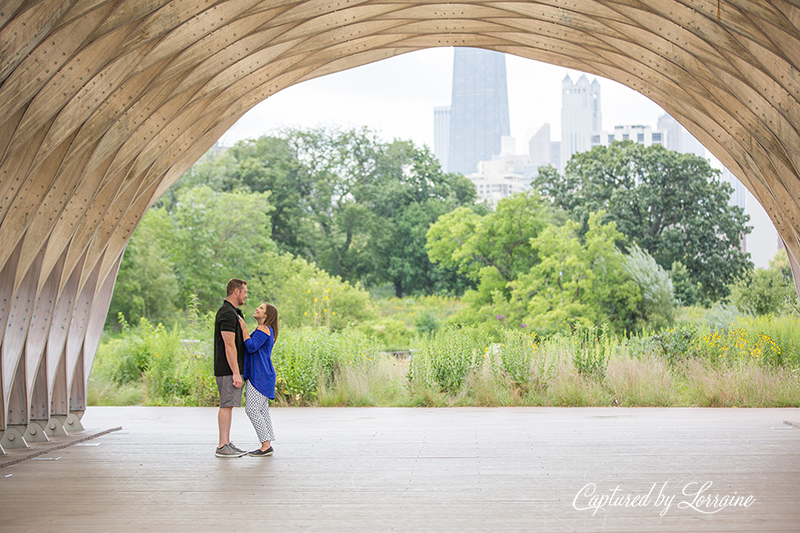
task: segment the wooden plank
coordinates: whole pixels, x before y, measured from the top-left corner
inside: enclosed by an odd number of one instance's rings
[[[4,503],[4,532],[42,528],[68,514],[78,517],[74,531],[164,531],[191,522],[194,531],[256,530],[271,522],[288,531],[514,531],[537,532],[578,531],[669,532],[795,531],[800,512],[800,430],[782,424],[783,418],[800,418],[800,409],[534,408],[271,408],[276,433],[275,454],[269,458],[218,459],[212,455],[217,436],[215,408],[88,408],[83,420],[85,427],[123,427],[94,441],[100,446],[72,447],[43,456],[60,460],[23,462],[0,471],[0,496]],[[693,501],[692,493],[711,481],[710,493],[754,496],[750,507],[726,507],[707,515],[680,503]],[[644,498],[655,485],[648,504],[636,506],[606,506],[594,513],[582,491]],[[242,409],[234,409],[232,436],[237,445],[255,447],[257,439]],[[669,508],[655,500],[660,492],[673,499]],[[49,502],[39,510],[37,501]]]

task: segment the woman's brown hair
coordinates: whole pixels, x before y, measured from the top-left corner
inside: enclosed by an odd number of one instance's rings
[[[273,305],[269,303],[265,302],[266,309],[265,310],[265,317],[264,324],[270,327],[272,331],[273,335],[273,342],[277,340],[278,333],[279,327],[278,312],[277,308]]]

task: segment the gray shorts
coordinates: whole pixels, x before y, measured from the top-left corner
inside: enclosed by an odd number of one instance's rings
[[[243,388],[236,388],[233,384],[233,376],[216,376],[216,382],[218,387],[220,399],[220,408],[235,407],[241,407],[242,394]]]

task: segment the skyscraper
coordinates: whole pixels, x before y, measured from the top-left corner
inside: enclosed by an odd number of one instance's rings
[[[550,136],[550,123],[545,123],[531,139],[529,143],[529,153],[531,164],[536,167],[552,164],[552,150]]]
[[[574,84],[568,74],[562,82],[561,142],[560,151],[559,171],[562,171],[573,154],[590,150],[591,146],[592,135],[602,130],[602,123],[600,85],[596,78],[590,85],[587,76],[583,73]]]
[[[434,107],[434,153],[440,163],[443,170],[448,172],[449,164],[450,132],[450,116],[451,106],[441,106],[439,107]]]
[[[493,156],[501,153],[501,137],[510,135],[510,127],[505,57],[502,53],[472,48],[455,48],[451,107],[450,114],[450,138],[447,171],[468,174],[476,172],[478,161],[491,160]]]
[[[701,157],[705,157],[705,149],[702,144],[698,141],[676,121],[670,114],[665,114],[658,118],[657,129],[666,132],[666,148],[675,151],[682,153],[692,153]]]

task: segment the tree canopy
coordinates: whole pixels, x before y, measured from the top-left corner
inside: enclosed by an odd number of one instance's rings
[[[573,155],[562,176],[552,167],[541,168],[534,186],[581,224],[583,232],[587,231],[589,214],[603,209],[606,213],[603,220],[615,222],[618,230],[624,235],[623,250],[634,243],[652,255],[661,267],[668,270],[677,262],[685,267],[692,285],[697,286],[700,298],[707,303],[727,296],[727,285],[752,267],[747,254],[740,250],[740,240],[752,229],[746,225],[749,218],[740,207],[729,205],[732,189],[730,185],[719,180],[719,171],[713,169],[707,160],[698,156],[670,151],[659,145],[645,146],[629,141],[621,141]],[[683,301],[687,305],[701,302]],[[690,298],[693,291],[684,291]]]
[[[497,320],[511,327],[529,328],[541,334],[577,327],[581,324],[608,324],[615,331],[634,331],[658,313],[671,320],[672,286],[665,287],[666,294],[659,293],[660,301],[643,303],[644,285],[653,279],[651,266],[645,261],[632,262],[616,246],[623,237],[614,222],[602,223],[603,213],[591,214],[588,220],[589,230],[581,235],[579,223],[565,218],[535,191],[502,199],[494,212],[480,214],[463,206],[443,216],[428,230],[428,252],[431,260],[458,270],[478,282],[476,289],[467,291],[462,299],[468,305],[457,318],[466,323]]]
[[[391,283],[397,295],[444,293],[460,294],[469,283],[466,279],[431,263],[425,251],[425,231],[439,216],[461,205],[472,205],[476,197],[474,186],[461,175],[443,173],[438,162],[428,149],[418,147],[409,141],[384,142],[368,129],[348,130],[318,128],[310,130],[289,129],[277,136],[241,141],[224,153],[210,154],[183,177],[177,187],[205,184],[226,192],[244,189],[253,192],[270,192],[272,229],[271,236],[280,250],[305,258],[333,275],[369,286]]]

